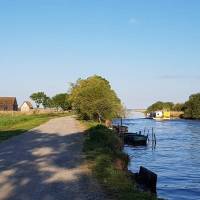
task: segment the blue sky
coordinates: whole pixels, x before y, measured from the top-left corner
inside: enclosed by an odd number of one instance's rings
[[[187,100],[188,96],[193,93],[200,92],[200,1],[196,0],[93,0],[23,0],[10,0],[6,1],[0,0],[0,96],[17,96],[19,103],[28,99],[31,93],[37,91],[43,91],[51,96],[57,93],[67,91],[69,83],[94,74],[102,75],[109,80],[112,86],[127,107],[132,108],[143,108],[158,100],[180,102]]]

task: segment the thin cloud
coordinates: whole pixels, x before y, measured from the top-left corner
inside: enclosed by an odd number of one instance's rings
[[[139,24],[139,21],[135,18],[130,18],[129,21],[130,24]]]
[[[157,78],[164,79],[182,79],[186,78],[186,76],[176,75],[162,75]]]
[[[175,79],[187,79],[200,80],[200,74],[199,76],[197,75],[198,76],[193,76],[179,75],[162,75],[157,78],[162,79],[170,80]]]

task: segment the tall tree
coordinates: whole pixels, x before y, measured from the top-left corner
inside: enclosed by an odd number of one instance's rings
[[[70,99],[72,103],[73,108],[81,118],[88,119],[98,119],[101,123],[101,120],[110,119],[114,117],[120,116],[122,113],[122,105],[120,100],[117,96],[115,92],[111,88],[109,82],[105,79],[99,76],[95,75],[84,80],[80,79],[75,83],[71,89]]]
[[[53,103],[51,98],[47,96],[45,97],[44,98],[42,104],[44,108],[52,108],[53,107]]]
[[[58,94],[53,97],[52,98],[52,102],[55,108],[56,106],[57,110],[60,108],[65,111],[65,110],[69,110],[71,107],[70,103],[68,99],[69,99],[69,95],[66,93],[60,93],[62,94]]]
[[[38,93],[33,93],[30,97],[35,103],[38,109],[41,105],[42,104],[44,108],[46,107],[46,103],[48,98],[46,94],[43,92],[36,92]]]

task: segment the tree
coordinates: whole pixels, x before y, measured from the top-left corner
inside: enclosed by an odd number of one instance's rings
[[[51,98],[46,96],[45,98],[44,96],[43,103],[42,104],[44,108],[52,108],[53,106],[53,102]]]
[[[71,103],[72,101],[72,106],[73,108],[80,117],[84,119],[88,119],[99,120],[99,122],[106,119],[112,119],[113,117],[117,117],[121,115],[122,113],[122,105],[120,100],[117,96],[115,92],[111,88],[109,82],[105,79],[99,76],[95,75],[88,78],[84,80],[80,79],[75,83],[71,89],[70,98]]]
[[[167,110],[168,111],[173,110],[173,108],[174,104],[171,102],[163,102],[159,101],[153,104],[147,108],[147,112],[152,112],[160,110]]]
[[[196,93],[198,94],[194,94],[189,97],[189,100],[185,103],[184,110],[184,117],[187,118],[196,119],[200,119],[200,93]]]
[[[185,104],[183,103],[177,103],[175,104],[171,102],[164,102],[158,101],[147,108],[147,112],[152,112],[160,110],[175,111],[176,111],[180,112],[184,110],[184,108]]]
[[[47,101],[48,98],[44,92],[36,92],[38,93],[33,93],[30,97],[36,104],[37,108],[39,108],[41,104],[42,104],[44,108],[45,108],[47,104],[46,105]]]
[[[70,103],[68,99],[69,99],[69,95],[66,93],[63,93],[55,95],[52,99],[52,102],[55,108],[56,106],[57,110],[60,108],[65,111],[65,110],[69,110],[71,107]]]
[[[175,105],[174,103],[173,110],[174,111],[178,111],[179,112],[184,110],[184,104],[182,103],[176,103]]]

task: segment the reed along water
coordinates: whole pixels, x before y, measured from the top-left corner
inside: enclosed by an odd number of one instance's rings
[[[158,121],[147,119],[123,119],[123,125],[127,125],[129,128],[129,132],[143,131],[146,127],[146,131],[154,127],[157,143],[155,148],[152,148],[151,142],[145,147],[141,147],[125,146],[124,151],[128,153],[131,160],[129,166],[129,170],[133,171],[134,173],[139,171],[139,166],[143,166],[158,174],[157,192],[159,197],[171,200],[200,200],[200,121],[186,120],[178,120]],[[114,123],[121,123],[117,119]],[[151,133],[150,136],[151,141]]]

